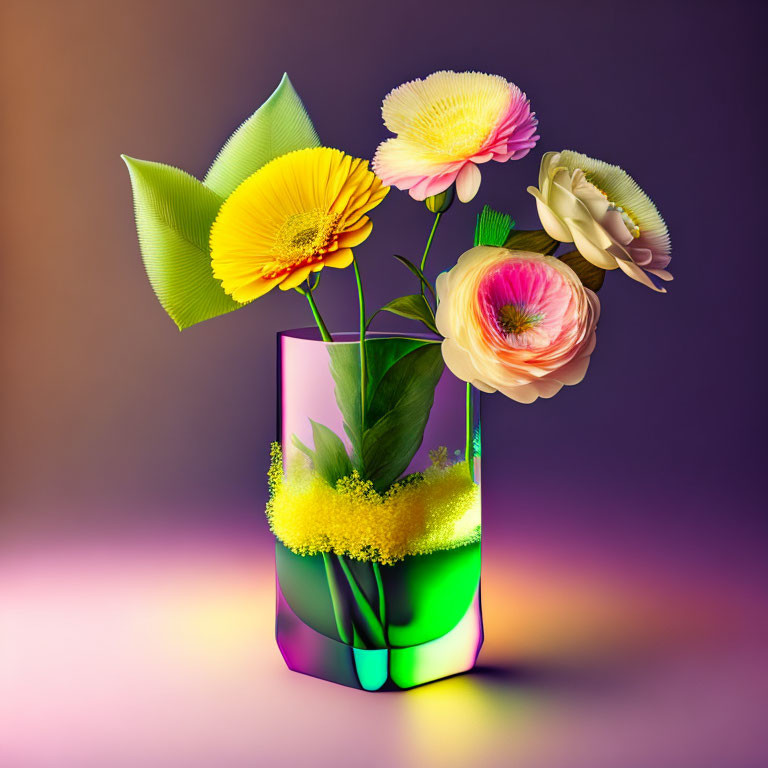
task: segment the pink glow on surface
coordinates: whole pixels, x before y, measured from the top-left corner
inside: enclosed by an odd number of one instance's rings
[[[365,754],[367,766],[489,766],[593,768],[673,765],[680,768],[756,765],[753,758],[763,753],[763,715],[768,704],[768,685],[760,673],[768,662],[765,601],[757,588],[698,577],[674,579],[661,567],[650,573],[623,557],[620,565],[578,552],[547,551],[530,541],[495,538],[484,550],[483,597],[486,637],[478,671],[403,693],[369,694],[321,682],[286,670],[274,641],[274,573],[269,541],[202,533],[195,539],[26,548],[5,555],[0,569],[0,764],[5,768],[81,768],[85,766],[181,768],[348,765],[350,754]]]

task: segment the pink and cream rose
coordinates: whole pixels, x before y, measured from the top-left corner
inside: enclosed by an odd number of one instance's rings
[[[540,397],[552,397],[565,385],[575,385],[584,378],[595,343],[600,304],[595,293],[584,287],[571,268],[553,257],[496,247],[478,246],[462,254],[454,268],[438,277],[436,285],[439,302],[436,317],[437,328],[444,337],[442,347],[444,361],[453,374],[484,392],[499,391],[517,402],[530,403]]]

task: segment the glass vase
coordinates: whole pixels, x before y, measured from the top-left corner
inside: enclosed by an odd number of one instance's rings
[[[368,334],[363,348],[356,333],[335,334],[333,343],[323,342],[315,329],[301,329],[278,334],[278,445],[274,446],[270,482],[273,495],[267,510],[276,539],[277,644],[290,670],[369,691],[407,689],[473,668],[483,640],[480,594],[480,427],[478,394],[443,367],[438,340],[426,335]]]

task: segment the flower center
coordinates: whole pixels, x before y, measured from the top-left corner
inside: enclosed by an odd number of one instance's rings
[[[416,119],[413,126],[413,131],[423,143],[439,153],[462,158],[469,157],[477,153],[485,141],[492,126],[485,115],[478,115],[476,109],[472,111],[466,103],[449,100],[440,100]]]
[[[508,304],[499,308],[497,314],[497,321],[500,327],[506,334],[518,336],[534,328],[544,317],[544,313],[534,313],[530,311],[524,305]]]
[[[630,214],[621,206],[616,203],[609,201],[610,208],[620,213],[623,221],[628,230],[633,237],[634,238],[640,238],[640,229]]]
[[[590,174],[584,172],[586,180],[608,201],[610,209],[617,212],[621,215],[623,222],[634,239],[640,238],[640,229],[638,225],[630,212],[616,202],[611,200],[606,192],[596,185]]]
[[[463,157],[471,156],[477,153],[483,144],[488,134],[488,126],[479,122],[471,115],[464,114],[464,110],[452,110],[459,114],[448,114],[445,119],[447,125],[451,125],[451,131],[444,131],[441,137],[442,148],[447,154]]]
[[[324,253],[331,242],[339,219],[339,215],[326,212],[318,208],[291,215],[286,220],[276,235],[272,250],[276,260],[281,266],[289,266],[304,262],[315,255]]]

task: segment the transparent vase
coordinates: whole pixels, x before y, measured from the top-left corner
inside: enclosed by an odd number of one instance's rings
[[[483,641],[480,589],[480,419],[478,394],[443,368],[438,340],[426,335],[369,334],[362,350],[356,333],[334,334],[334,343],[324,343],[315,329],[299,329],[278,334],[278,443],[270,476],[273,494],[267,511],[276,539],[277,644],[290,670],[367,691],[406,689],[472,669]]]

